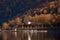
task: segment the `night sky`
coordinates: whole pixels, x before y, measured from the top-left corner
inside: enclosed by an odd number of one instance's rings
[[[45,0],[0,0],[0,23],[7,21],[10,19],[11,19],[18,14],[23,14],[25,11],[30,9],[31,8],[39,7],[40,6],[47,1]],[[50,1],[51,1],[52,0],[50,0]]]

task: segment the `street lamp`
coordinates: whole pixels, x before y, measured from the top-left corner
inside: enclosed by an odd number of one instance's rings
[[[29,25],[32,23],[29,21],[28,24]]]
[[[28,29],[32,28],[31,27],[31,22],[29,20],[27,23],[28,25]]]

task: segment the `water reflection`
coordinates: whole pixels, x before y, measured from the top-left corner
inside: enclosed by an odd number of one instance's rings
[[[0,40],[57,40],[52,36],[50,36],[46,33],[48,32],[37,32],[37,30],[32,30],[28,31],[30,30],[26,30],[24,31],[19,31],[15,32],[11,31],[6,31],[0,32]]]

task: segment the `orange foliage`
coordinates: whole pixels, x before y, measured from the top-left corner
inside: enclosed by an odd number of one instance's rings
[[[5,21],[2,25],[2,29],[6,29],[8,26],[8,25]]]

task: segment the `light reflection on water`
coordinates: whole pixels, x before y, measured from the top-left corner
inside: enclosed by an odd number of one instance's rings
[[[16,31],[18,32],[6,31],[0,32],[0,40],[55,40],[55,39],[52,35],[51,37],[47,35],[47,32],[35,32],[36,30],[35,31],[31,30],[32,31]]]

